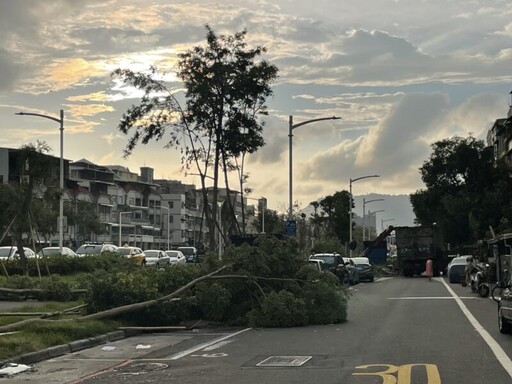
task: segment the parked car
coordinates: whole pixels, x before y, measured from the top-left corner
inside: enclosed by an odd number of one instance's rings
[[[341,283],[348,283],[347,274],[342,256],[336,253],[317,253],[309,257],[309,260],[319,260],[323,261],[324,270],[328,270],[335,274],[339,278]]]
[[[47,256],[53,256],[62,254],[62,256],[72,257],[76,257],[77,255],[73,250],[67,247],[62,247],[62,253],[60,247],[45,247],[42,249],[37,253],[38,257]]]
[[[181,264],[185,264],[186,262],[186,258],[184,254],[180,251],[176,250],[168,250],[164,252],[170,257],[170,264],[172,265]]]
[[[468,262],[468,257],[472,257],[469,255],[463,255],[465,256],[454,257],[450,262],[447,267],[447,274],[449,283],[462,283],[465,279],[465,269]]]
[[[92,243],[88,244],[84,244],[77,249],[76,254],[79,256],[83,256],[98,255],[108,253],[118,253],[118,247],[112,244],[95,244]]]
[[[132,246],[125,245],[125,246],[117,248],[117,252],[121,255],[134,259],[137,265],[141,266],[145,266],[146,262],[146,257],[145,253],[141,248]]]
[[[179,247],[176,249],[180,251],[184,254],[186,258],[186,262],[189,263],[196,263],[200,262],[197,250],[195,247],[189,247],[183,246],[185,247]]]
[[[170,257],[165,251],[159,250],[144,250],[145,258],[145,266],[148,267],[163,268],[168,266],[171,264]]]
[[[343,259],[346,271],[346,283],[347,281],[349,285],[354,285],[360,283],[359,274],[354,262],[351,258],[345,257]]]
[[[324,271],[327,268],[323,265],[325,264],[323,260],[319,259],[309,259],[308,262],[311,265],[320,272]]]
[[[366,281],[373,282],[374,280],[374,270],[367,257],[355,257],[351,259],[353,261],[358,272],[358,276],[360,281],[364,280]]]
[[[4,246],[0,247],[0,257],[4,260],[11,260],[19,258],[18,249],[16,246]],[[29,258],[33,258],[37,257],[37,256],[34,251],[27,247],[23,247],[24,252],[26,257]]]

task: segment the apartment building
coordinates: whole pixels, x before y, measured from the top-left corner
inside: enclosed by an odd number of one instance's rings
[[[495,160],[504,160],[508,167],[512,168],[512,101],[506,118],[497,119],[487,134],[487,145],[492,146],[494,149]]]

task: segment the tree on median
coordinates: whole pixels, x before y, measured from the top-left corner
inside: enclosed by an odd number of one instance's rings
[[[257,117],[267,114],[265,100],[273,93],[270,85],[277,77],[277,68],[264,60],[256,61],[267,50],[263,47],[248,49],[245,42],[246,30],[230,36],[218,35],[206,24],[206,46],[197,46],[178,56],[178,76],[185,86],[185,106],[181,105],[175,95],[176,90],[164,82],[156,69],[152,68],[150,73],[136,73],[126,69],[117,69],[113,74],[121,78],[125,83],[145,91],[140,104],[129,108],[120,121],[118,129],[125,134],[134,129],[124,154],[128,156],[139,142],[146,144],[152,139],[159,140],[168,134],[166,148],[179,148],[182,152],[182,164],[185,169],[195,168],[200,175],[203,197],[203,207],[209,228],[210,250],[216,246],[215,228],[218,206],[218,189],[221,171],[224,175],[224,182],[228,193],[227,202],[234,224],[236,221],[230,193],[228,173],[238,169],[240,178],[246,178],[241,161],[247,153],[252,153],[265,144],[262,136],[263,124]],[[210,203],[205,181],[213,173],[213,189]],[[221,222],[216,225],[221,230]]]

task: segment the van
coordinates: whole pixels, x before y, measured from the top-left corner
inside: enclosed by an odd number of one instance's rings
[[[184,254],[187,263],[198,263],[199,261],[197,249],[194,247],[178,247],[177,250],[182,252]]]

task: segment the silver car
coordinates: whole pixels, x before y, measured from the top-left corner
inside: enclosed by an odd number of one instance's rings
[[[60,247],[46,247],[37,253],[38,257],[45,256],[53,256],[62,254],[62,256],[72,257],[76,257],[77,255],[73,250],[67,247],[62,247],[62,253]]]
[[[177,250],[168,250],[164,252],[170,257],[170,264],[172,265],[181,264],[185,264],[186,262],[186,258],[184,254],[181,251]]]
[[[144,251],[146,262],[145,266],[148,267],[163,268],[168,266],[171,264],[170,259],[170,257],[164,251],[160,250],[148,250]]]

